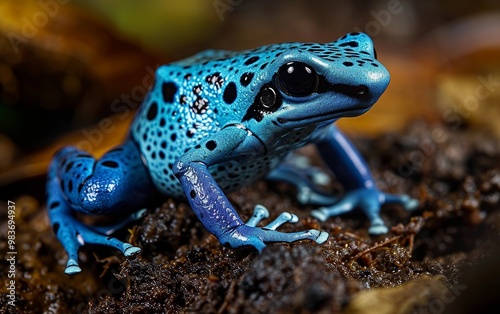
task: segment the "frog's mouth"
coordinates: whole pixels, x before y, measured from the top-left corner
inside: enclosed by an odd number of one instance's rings
[[[370,109],[371,106],[367,108],[357,109],[347,108],[343,110],[339,110],[339,109],[307,116],[285,118],[281,117],[277,118],[276,122],[282,125],[288,123],[292,123],[302,121],[302,124],[305,120],[308,123],[318,123],[331,120],[332,122],[342,117],[353,117],[361,115]]]
[[[353,117],[361,115],[370,109],[374,103],[372,96],[368,89],[364,86],[350,86],[341,84],[331,85],[328,91],[333,92],[330,101],[334,104],[342,104],[341,106],[337,105],[337,107],[329,110],[323,106],[324,109],[318,108],[315,110],[301,110],[298,106],[288,113],[281,116],[276,119],[276,123],[283,125],[289,123],[293,124],[298,123],[302,124],[311,123],[332,122],[343,117]]]
[[[277,118],[277,123],[284,124],[294,122],[300,122],[315,123],[332,120],[333,121],[342,117],[351,117],[360,115],[370,109],[374,102],[372,93],[366,85],[358,85],[336,84],[329,83],[324,77],[320,77],[320,79],[316,93],[319,94],[331,93],[332,96],[331,103],[344,104],[342,107],[333,109],[329,111],[325,111],[319,110],[314,112],[310,115],[304,114],[304,110],[299,114],[295,113],[291,113],[290,117],[281,117]]]

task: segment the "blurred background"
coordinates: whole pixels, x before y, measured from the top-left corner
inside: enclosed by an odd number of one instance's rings
[[[455,128],[470,128],[500,135],[500,35],[500,3],[495,0],[458,1],[364,0],[353,1],[249,0],[194,0],[176,1],[152,0],[139,4],[133,0],[109,1],[85,0],[0,0],[0,180],[1,198],[12,197],[26,190],[25,180],[44,173],[53,152],[64,145],[76,145],[98,155],[121,141],[133,114],[151,84],[154,70],[158,65],[186,57],[208,48],[240,50],[283,41],[332,41],[348,32],[364,31],[374,39],[380,61],[386,65],[392,78],[389,88],[372,110],[362,117],[340,121],[340,125],[347,133],[373,136],[386,132],[397,132],[414,121],[444,122]],[[35,188],[35,194],[43,193],[43,185]]]
[[[479,202],[460,205],[462,197],[480,198],[468,173],[460,173],[466,166],[499,154],[490,136],[500,137],[500,2],[496,0],[457,1],[367,0],[336,1],[274,0],[151,0],[142,2],[130,0],[0,0],[0,223],[5,221],[7,200],[16,200],[17,243],[23,245],[19,268],[25,270],[17,288],[23,291],[24,303],[37,308],[40,304],[62,312],[80,302],[87,306],[89,295],[93,295],[103,286],[95,272],[88,272],[72,279],[61,272],[66,257],[50,229],[44,206],[45,173],[53,152],[66,145],[75,145],[97,156],[120,142],[126,134],[129,123],[153,80],[155,68],[162,64],[187,57],[206,49],[244,50],[272,43],[291,41],[320,42],[333,41],[349,32],[362,31],[373,37],[380,60],[391,73],[391,83],[377,104],[364,116],[338,121],[343,130],[350,135],[372,139],[365,146],[375,160],[396,160],[396,156],[385,156],[401,148],[397,143],[406,143],[423,156],[431,149],[446,151],[428,158],[440,166],[426,169],[440,183],[431,188],[438,193],[429,198],[421,185],[410,187],[430,199],[427,214],[446,212],[457,212],[457,221],[479,213]],[[484,292],[498,290],[498,255],[477,267],[466,281],[468,289],[454,307],[448,307],[449,313],[476,312],[479,307],[498,303],[498,296]],[[481,244],[484,238],[478,240],[452,223],[448,229],[420,235],[422,240],[434,239],[423,249],[452,271],[461,253],[447,259],[443,252],[455,241]],[[458,180],[464,180],[465,195],[459,186],[451,201],[439,203],[450,180],[446,173],[458,164]],[[488,191],[500,186],[498,172],[490,172],[482,182],[481,188]],[[403,301],[426,295],[426,290],[419,285],[402,296]],[[464,160],[472,150],[468,145],[476,141],[484,144],[475,158]],[[463,135],[443,139],[452,130],[462,130],[461,134],[478,133],[462,144]],[[491,225],[498,225],[499,215],[489,215]],[[407,132],[409,125],[422,121],[412,132]],[[488,192],[493,205],[497,194]],[[378,313],[381,306],[366,306]],[[56,268],[45,266],[55,264],[53,254],[59,262]],[[445,175],[432,173],[440,167]],[[7,223],[0,224],[0,230],[6,230]],[[425,267],[439,269],[438,263]],[[496,227],[490,233],[498,235]],[[389,293],[387,300],[395,300]]]

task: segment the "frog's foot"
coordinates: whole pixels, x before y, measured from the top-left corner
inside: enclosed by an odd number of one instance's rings
[[[337,203],[331,206],[320,208],[311,212],[311,215],[321,221],[325,221],[330,217],[337,216],[351,211],[356,208],[362,209],[370,221],[369,233],[375,235],[387,233],[388,229],[380,216],[380,209],[383,204],[395,203],[401,205],[408,210],[412,210],[418,207],[418,201],[406,195],[396,195],[384,193],[376,189],[367,189],[363,188],[349,192]]]
[[[353,210],[356,204],[355,202],[348,198],[345,198],[340,201],[334,205],[326,207],[322,207],[311,211],[311,215],[321,221],[326,221],[328,218],[341,215],[349,212]]]
[[[107,226],[89,226],[87,227],[98,233],[106,235],[110,235],[113,234],[131,223],[136,221],[139,220],[145,216],[147,212],[146,208],[140,210],[133,213],[124,219],[115,224]]]
[[[127,257],[131,257],[140,253],[141,249],[130,244],[122,242],[117,239],[96,231],[100,228],[92,228],[85,225],[71,216],[60,216],[58,220],[54,222],[53,226],[56,234],[68,255],[68,260],[65,271],[66,275],[75,275],[81,272],[78,262],[78,252],[81,247],[86,244],[95,244],[108,246],[118,249]],[[103,230],[111,230],[103,227],[99,227]]]
[[[219,240],[223,245],[235,248],[249,246],[254,246],[260,253],[266,245],[264,243],[277,242],[293,242],[301,240],[312,240],[319,244],[324,243],[328,238],[328,233],[314,229],[291,233],[287,233],[276,231],[277,228],[285,223],[295,223],[299,220],[296,215],[285,212],[281,213],[275,220],[263,227],[255,227],[261,220],[269,216],[268,210],[263,205],[257,205],[254,210],[254,214],[247,223],[229,231],[221,236]]]
[[[378,215],[380,207],[376,208],[374,204],[366,206],[367,207],[363,208],[368,217],[371,217],[371,224],[368,230],[369,234],[376,235],[388,233],[388,229],[385,225],[383,221]],[[414,199],[407,195],[398,195],[386,193],[382,193],[383,199],[380,205],[385,204],[398,204],[402,206],[405,210],[412,211],[418,208],[419,203],[418,200]],[[372,205],[372,208],[368,207]]]
[[[306,156],[291,154],[286,160],[283,164],[286,167],[290,170],[294,172],[298,175],[304,177],[309,178],[313,184],[322,186],[326,186],[330,183],[331,179],[329,175],[322,168],[311,165],[311,160]]]
[[[339,198],[335,196],[319,192],[310,188],[311,187],[306,185],[297,186],[297,201],[304,205],[330,205],[338,202]]]
[[[419,204],[418,200],[410,197],[409,195],[404,195],[390,194],[386,193],[385,196],[385,203],[388,204],[399,204],[403,206],[406,210],[411,211],[412,211],[418,208]]]
[[[319,186],[326,186],[330,181],[330,176],[323,170],[317,167],[311,166],[307,157],[295,155],[291,155],[282,163],[276,168],[268,174],[267,179],[275,181],[285,181],[297,188],[297,199],[301,204],[308,205],[331,205],[337,202],[339,198],[322,192]]]

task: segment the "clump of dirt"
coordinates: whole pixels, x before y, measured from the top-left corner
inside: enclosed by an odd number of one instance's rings
[[[169,200],[154,209],[130,231],[130,242],[142,247],[143,253],[136,258],[126,260],[117,253],[93,247],[83,249],[81,253],[83,272],[74,278],[63,276],[65,255],[48,225],[45,211],[32,211],[18,219],[19,252],[17,286],[17,307],[25,313],[34,313],[42,311],[104,313],[153,313],[176,312],[231,313],[293,312],[308,313],[370,312],[391,301],[404,303],[400,313],[433,309],[442,305],[442,310],[466,311],[473,302],[472,293],[482,287],[473,274],[480,271],[498,282],[499,274],[488,260],[498,260],[500,224],[500,145],[499,140],[465,130],[452,130],[444,126],[417,123],[401,134],[389,134],[373,139],[355,139],[356,144],[368,161],[380,188],[391,193],[406,193],[419,200],[420,208],[410,213],[397,206],[384,206],[382,217],[391,228],[389,234],[374,237],[367,234],[368,221],[360,211],[320,223],[309,215],[310,207],[301,206],[293,198],[295,191],[289,186],[262,181],[229,195],[230,199],[244,219],[248,219],[257,203],[267,206],[273,218],[283,211],[293,212],[300,217],[299,223],[282,226],[283,231],[319,228],[330,233],[330,239],[322,246],[306,241],[296,243],[269,245],[260,255],[251,249],[233,250],[223,247],[203,227],[186,203]],[[0,308],[7,313],[13,309],[7,305],[7,294],[1,289]],[[1,247],[5,250],[6,223],[1,223]],[[7,267],[2,263],[0,275],[5,278]],[[484,302],[498,302],[498,298],[491,298]]]

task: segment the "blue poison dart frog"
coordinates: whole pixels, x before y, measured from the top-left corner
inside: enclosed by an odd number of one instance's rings
[[[359,208],[369,217],[371,234],[381,234],[389,231],[379,215],[381,204],[400,203],[407,209],[414,209],[419,203],[406,195],[390,195],[378,190],[365,162],[358,152],[333,123],[339,118],[357,116],[369,110],[389,84],[389,73],[378,60],[371,39],[363,33],[351,33],[331,43],[289,43],[275,44],[241,52],[210,50],[158,68],[154,84],[137,113],[125,142],[96,160],[89,154],[74,147],[65,147],[56,153],[50,165],[47,186],[47,203],[51,226],[69,256],[65,272],[70,275],[79,274],[78,249],[85,244],[99,244],[119,249],[127,257],[138,254],[141,249],[110,236],[111,232],[144,214],[144,210],[132,213],[143,207],[158,191],[164,196],[187,199],[202,224],[224,245],[231,248],[252,247],[260,251],[270,242],[289,242],[308,239],[320,244],[328,240],[327,232],[311,230],[288,233],[276,231],[279,226],[287,222],[297,222],[297,216],[284,212],[263,228],[257,226],[260,220],[268,217],[268,211],[259,204],[248,222],[244,223],[225,195],[260,178],[285,181],[297,187],[299,202],[318,206],[311,214],[320,221]],[[309,172],[288,157],[290,153],[307,144],[315,144],[321,156],[346,190],[341,198],[321,193]],[[105,228],[85,225],[74,217],[75,212],[94,215],[121,215],[121,222]]]

